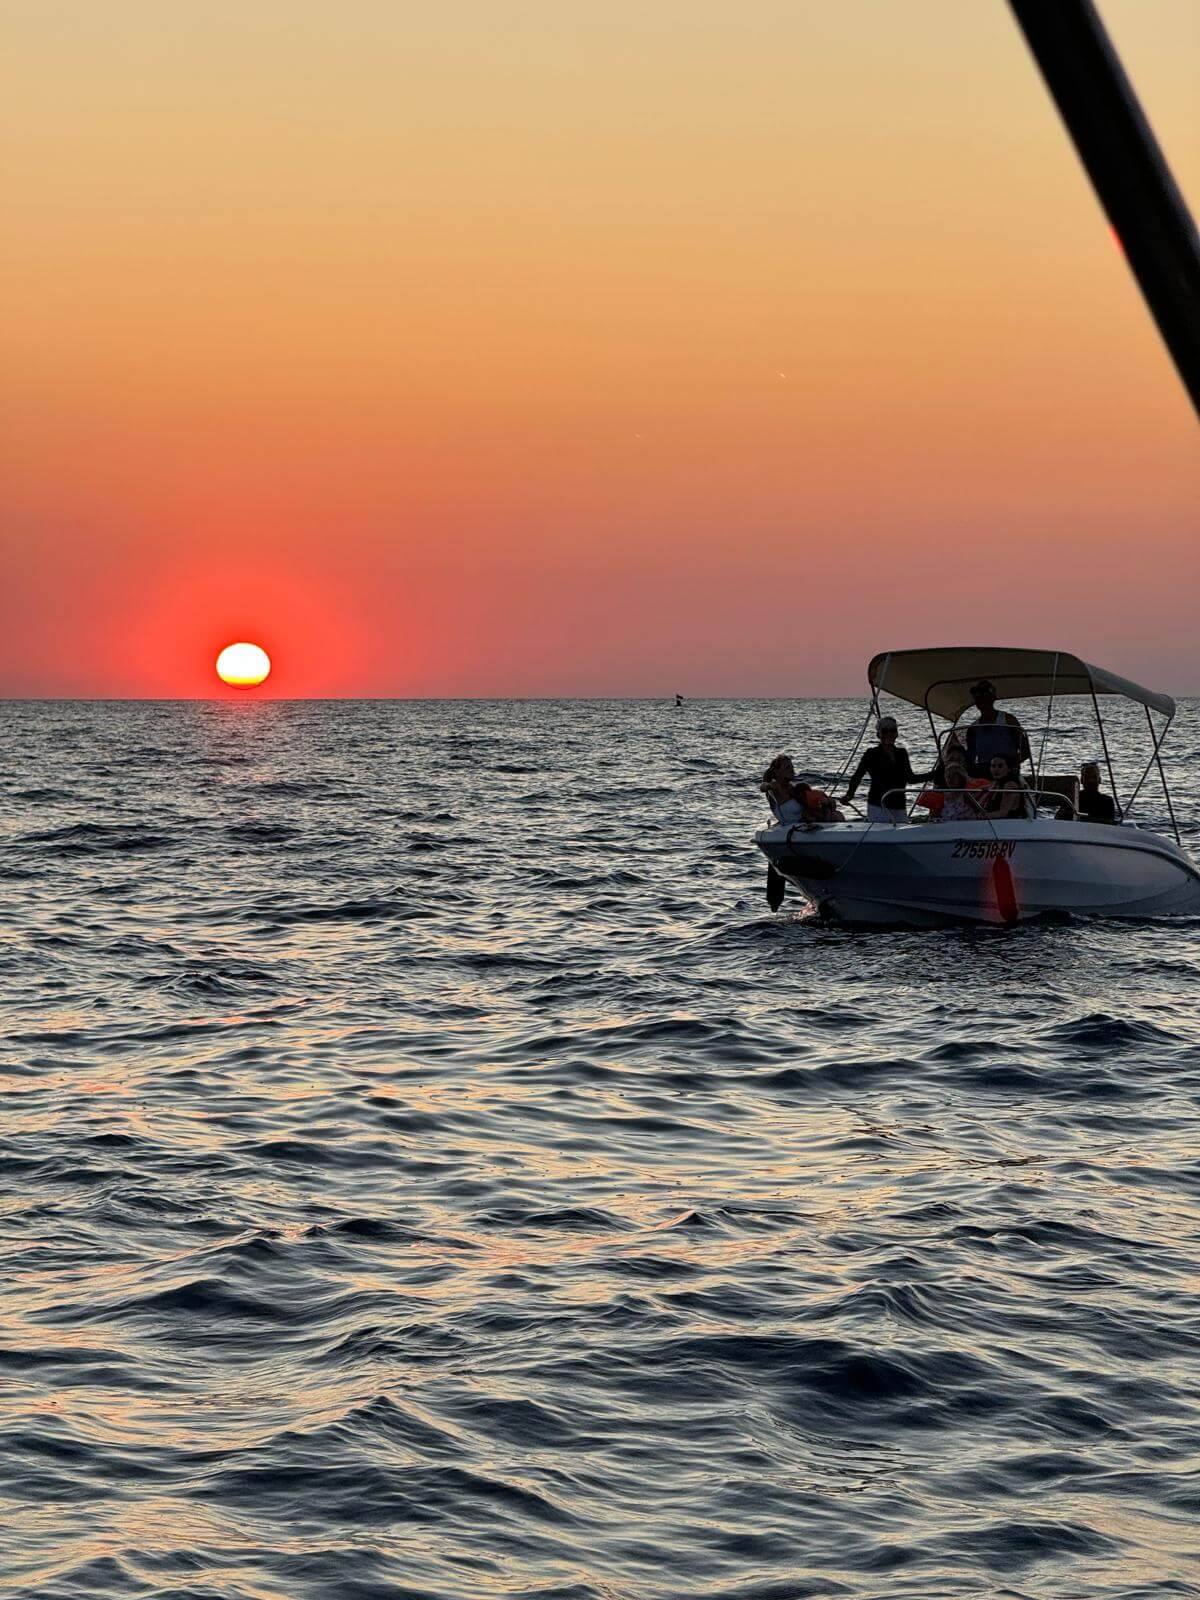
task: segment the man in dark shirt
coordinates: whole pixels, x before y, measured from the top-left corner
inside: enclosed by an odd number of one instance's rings
[[[1118,820],[1114,798],[1100,791],[1100,770],[1096,763],[1084,763],[1080,769],[1081,784],[1078,803],[1080,819],[1095,823],[1115,824]]]
[[[969,690],[979,716],[966,730],[968,765],[972,776],[985,777],[990,776],[990,760],[997,755],[1003,756],[1018,775],[1021,762],[1030,760],[1030,749],[1027,736],[1015,715],[998,709],[996,705],[996,688],[990,680],[982,679]]]
[[[869,777],[867,814],[870,821],[900,822],[904,820],[907,808],[904,786],[925,780],[913,772],[907,748],[897,745],[898,729],[894,718],[886,715],[877,722],[878,744],[865,751],[848,785],[844,800],[851,801],[863,777]]]

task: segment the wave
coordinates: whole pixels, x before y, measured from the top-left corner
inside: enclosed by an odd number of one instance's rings
[[[50,1599],[221,1600],[261,1595],[350,1600],[508,1595],[540,1600],[738,1600],[1021,1593],[1103,1600],[1194,1593],[1192,1463],[1200,1436],[1194,1277],[1200,1171],[1200,923],[1039,926],[1008,934],[858,932],[768,913],[752,844],[763,755],[788,745],[825,771],[862,711],[846,702],[727,703],[443,704],[224,706],[9,707],[4,728],[9,809],[0,922],[0,1247],[3,1254],[0,1592]],[[1200,805],[1200,759],[1192,759],[1180,809]]]
[[[87,822],[72,824],[46,831],[32,832],[17,836],[15,843],[24,846],[37,846],[42,853],[50,855],[82,856],[112,853],[128,853],[166,849],[178,846],[179,840],[146,828],[104,823]]]

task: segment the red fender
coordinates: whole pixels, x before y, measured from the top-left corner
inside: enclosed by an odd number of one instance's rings
[[[994,862],[992,876],[997,905],[1002,921],[1007,924],[1015,923],[1020,915],[1014,879],[1008,860],[1003,856],[998,856]]]

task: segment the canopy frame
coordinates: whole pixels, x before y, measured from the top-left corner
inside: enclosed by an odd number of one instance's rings
[[[1009,700],[1047,696],[1048,707],[1038,760],[1035,764],[1030,746],[1030,765],[1038,785],[1056,696],[1085,695],[1091,700],[1118,819],[1127,820],[1151,766],[1156,766],[1176,843],[1182,843],[1160,752],[1175,715],[1175,701],[1169,696],[1143,687],[1069,653],[1007,647],[940,647],[879,654],[870,661],[867,672],[872,711],[879,716],[879,694],[886,692],[926,711],[935,743],[940,745],[934,716],[940,715],[954,727],[972,701],[967,685],[971,678],[994,680],[999,693]],[[1152,744],[1151,757],[1126,806],[1120,802],[1099,699],[1100,694],[1119,696],[1144,706]],[[1151,713],[1152,706],[1167,718],[1161,732],[1156,734]],[[900,664],[902,683],[897,687],[886,682]],[[935,675],[952,662],[959,670],[951,676]],[[1006,678],[1012,687],[1003,689]]]
[[[875,697],[880,689],[952,721],[971,704],[969,687],[973,680],[986,677],[995,682],[1002,695],[1010,699],[1049,695],[1056,688],[1060,694],[1116,694],[1173,717],[1176,709],[1174,700],[1166,694],[1146,688],[1068,652],[1014,647],[961,646],[903,650],[876,655],[868,666],[868,681]]]

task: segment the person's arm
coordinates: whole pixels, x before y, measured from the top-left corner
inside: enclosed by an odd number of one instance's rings
[[[994,820],[1004,820],[1010,818],[1018,807],[1023,808],[1023,798],[1022,789],[1016,784],[1010,780],[1004,784],[1001,806],[992,815]]]
[[[863,754],[853,775],[850,780],[844,797],[846,801],[852,800],[861,781],[868,769],[868,760],[870,752],[868,751]]]
[[[918,775],[913,769],[910,755],[906,747],[903,751],[904,761],[904,774],[905,782],[912,784],[927,782],[931,774]]]

